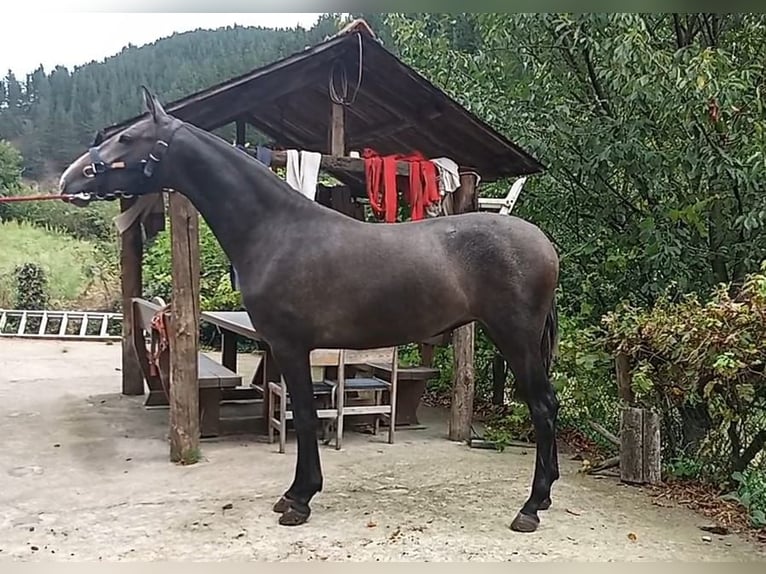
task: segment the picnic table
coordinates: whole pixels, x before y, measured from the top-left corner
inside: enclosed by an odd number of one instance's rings
[[[273,359],[268,345],[253,326],[247,311],[203,311],[200,319],[216,326],[222,335],[222,365],[231,370],[237,372],[237,343],[239,336],[256,342],[266,356],[265,373],[259,376],[260,371],[253,374],[253,387],[256,379],[275,382],[280,380],[280,372]],[[439,370],[425,365],[415,367],[399,367],[398,380],[396,427],[420,427],[416,411],[428,380],[439,377]],[[366,370],[373,370],[376,376],[385,378],[391,374],[390,366],[373,362],[368,365],[351,365]],[[315,350],[312,354],[312,367],[323,367],[322,353],[333,350]],[[264,401],[269,400],[265,387],[263,391]]]

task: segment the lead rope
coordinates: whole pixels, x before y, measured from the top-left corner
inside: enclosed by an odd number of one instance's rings
[[[329,74],[329,84],[328,89],[330,99],[335,103],[341,105],[348,106],[352,105],[355,101],[361,85],[363,72],[363,49],[361,33],[356,32],[358,43],[358,71],[356,85],[352,97],[348,100],[348,80],[345,65],[341,69],[341,94],[339,94],[335,87],[336,69],[342,59],[339,58],[334,61]]]
[[[71,196],[66,196],[62,194],[52,194],[50,195],[39,195],[17,196],[0,197],[0,203],[6,203],[19,202],[32,201],[51,200],[56,199],[66,201],[68,201]]]

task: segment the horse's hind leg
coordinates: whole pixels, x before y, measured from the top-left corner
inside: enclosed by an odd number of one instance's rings
[[[310,513],[309,503],[313,496],[322,489],[323,481],[317,438],[317,416],[310,375],[309,352],[297,352],[288,346],[272,346],[273,354],[285,379],[292,406],[294,426],[297,437],[297,458],[294,481],[289,488],[273,507],[274,511],[282,514],[279,519],[279,524],[289,526],[301,525],[308,520]]]
[[[517,381],[519,393],[528,405],[536,437],[536,455],[533,481],[530,495],[510,526],[513,530],[521,532],[531,532],[537,529],[539,522],[538,511],[547,509],[551,503],[550,495],[552,483],[559,478],[558,459],[555,438],[555,430],[559,404],[554,390],[544,366],[539,335],[524,334],[525,329],[515,328],[511,325],[498,325],[496,320],[487,327],[492,340],[505,357]]]

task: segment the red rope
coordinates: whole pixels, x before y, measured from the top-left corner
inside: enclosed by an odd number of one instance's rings
[[[0,203],[22,202],[27,201],[31,201],[48,200],[57,199],[65,201],[69,200],[68,196],[61,194],[55,195],[40,195],[20,196],[0,197]]]

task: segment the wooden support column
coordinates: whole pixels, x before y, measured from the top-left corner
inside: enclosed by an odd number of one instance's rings
[[[140,223],[137,221],[120,236],[120,258],[122,302],[122,395],[144,395],[144,381],[141,369],[136,354],[133,327],[133,307],[131,299],[142,295],[142,268],[143,246]],[[135,202],[136,198],[120,199],[121,212],[126,212]]]
[[[170,461],[186,464],[197,462],[199,455],[200,423],[198,377],[199,290],[199,227],[198,214],[189,200],[178,192],[172,192],[169,198],[169,205],[172,246],[172,284],[170,346]]]
[[[449,425],[449,439],[456,441],[469,441],[473,411],[474,388],[475,384],[474,359],[474,336],[475,328],[474,323],[470,323],[455,330],[452,338],[454,358],[454,379],[450,420]],[[470,174],[464,174],[460,176],[461,187],[454,191],[454,199],[455,213],[462,213],[476,210],[478,203],[475,177]]]
[[[331,101],[330,125],[328,137],[330,154],[338,157],[345,156],[345,106]]]

